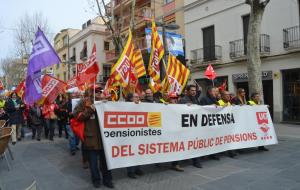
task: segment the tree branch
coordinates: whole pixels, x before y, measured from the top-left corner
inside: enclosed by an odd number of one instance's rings
[[[262,2],[261,3],[262,8],[265,8],[270,1],[271,0],[266,0]]]
[[[245,3],[251,5],[252,5],[252,0],[245,0]]]

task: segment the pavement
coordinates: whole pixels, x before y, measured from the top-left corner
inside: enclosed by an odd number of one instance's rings
[[[275,124],[275,129],[277,133],[279,141],[278,145],[269,146],[270,151],[266,152],[261,152],[254,149],[249,149],[246,153],[238,155],[235,159],[222,156],[220,161],[208,160],[203,160],[203,169],[194,168],[189,161],[183,163],[185,170],[184,172],[177,172],[170,169],[170,163],[165,163],[158,167],[152,165],[142,166],[145,175],[136,179],[129,179],[126,175],[126,169],[121,169],[113,170],[113,174],[115,189],[122,190],[128,189],[133,190],[215,190],[223,189],[238,190],[300,190],[300,125],[280,124]],[[54,142],[43,139],[39,142],[32,140],[28,137],[11,147],[15,160],[9,159],[12,169],[8,171],[5,161],[0,159],[0,190],[22,190],[27,188],[35,179],[38,189],[43,190],[83,190],[94,189],[91,183],[89,169],[82,169],[80,151],[74,156],[69,155],[67,139],[55,137]],[[108,189],[102,186],[101,189]]]

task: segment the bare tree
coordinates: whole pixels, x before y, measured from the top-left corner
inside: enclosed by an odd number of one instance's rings
[[[16,29],[14,35],[14,40],[16,53],[18,57],[22,58],[27,57],[30,55],[32,48],[32,44],[35,37],[35,34],[38,28],[39,27],[40,27],[48,38],[48,39],[52,39],[53,36],[50,32],[50,30],[47,19],[45,18],[41,12],[39,13],[34,13],[30,16],[27,12],[21,17],[16,26]]]
[[[8,57],[4,59],[2,59],[0,63],[1,67],[0,67],[4,76],[5,80],[4,82],[6,86],[6,88],[10,88],[17,85],[25,78],[26,70],[27,65],[24,62],[24,60]]]
[[[271,0],[246,0],[246,4],[250,5],[251,9],[249,25],[247,44],[247,48],[248,66],[249,92],[251,93],[255,92],[260,93],[263,101],[263,89],[262,82],[261,69],[260,48],[260,44],[261,24],[265,8],[270,1]]]
[[[115,1],[105,0],[91,0],[94,2],[90,2],[92,1],[90,0],[88,2],[88,3],[93,5],[91,5],[92,10],[94,8],[93,4],[96,3],[97,10],[98,14],[103,20],[107,28],[108,29],[112,36],[112,41],[115,47],[116,53],[117,55],[120,54],[123,49],[124,45],[124,41],[121,35],[121,30],[123,27],[123,17],[122,15],[120,19],[119,17],[118,23],[119,27],[115,27],[115,19],[113,14],[114,2]],[[132,30],[133,33],[134,31],[134,24],[135,10],[136,0],[133,0],[132,3],[130,17],[130,26]],[[121,3],[121,15],[123,12],[123,6]]]

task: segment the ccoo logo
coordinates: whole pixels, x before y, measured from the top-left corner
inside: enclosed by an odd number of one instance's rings
[[[144,127],[161,127],[161,113],[159,112],[105,112],[104,115],[104,128],[125,128]]]

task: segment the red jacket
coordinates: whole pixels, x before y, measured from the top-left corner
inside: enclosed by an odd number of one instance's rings
[[[58,105],[55,103],[51,103],[53,104],[48,104],[43,106],[43,108],[42,112],[45,119],[57,119],[56,110],[58,110]]]

